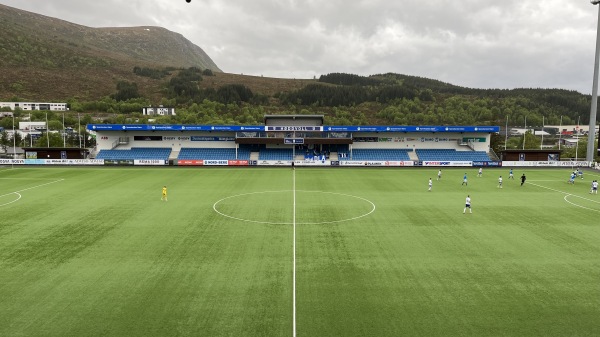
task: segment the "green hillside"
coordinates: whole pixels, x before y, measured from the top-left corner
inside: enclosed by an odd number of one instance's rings
[[[368,124],[392,125],[405,124],[463,125],[467,124],[523,126],[526,118],[529,127],[576,123],[587,124],[592,97],[578,92],[560,89],[521,88],[512,90],[467,88],[427,78],[390,73],[367,76],[338,73],[325,74],[313,79],[285,79],[225,73],[199,48],[180,35],[158,27],[106,28],[90,28],[0,5],[0,70],[5,75],[0,78],[0,100],[69,102],[71,113],[83,113],[107,123],[149,123],[141,114],[142,106],[161,105],[177,107],[177,117],[157,118],[157,123],[212,124],[261,124],[264,114],[323,114],[329,125]],[[2,127],[9,122],[0,121]]]
[[[112,93],[118,80],[135,80],[131,70],[134,66],[195,67],[220,72],[219,68],[201,48],[193,44],[181,35],[159,27],[101,28],[90,28],[61,20],[20,10],[0,4],[0,66],[0,70],[4,75],[0,77],[0,96],[5,97],[17,96],[33,100],[64,100],[69,97],[80,97],[88,99],[97,99]],[[137,79],[145,96],[154,97],[160,90],[161,84]]]

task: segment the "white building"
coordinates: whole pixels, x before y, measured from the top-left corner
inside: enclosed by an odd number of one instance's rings
[[[17,108],[26,111],[42,110],[59,111],[68,111],[67,103],[51,103],[29,102],[0,102],[0,108],[8,107],[13,111]]]
[[[28,131],[45,131],[46,129],[46,123],[42,121],[43,122],[19,122],[19,130]]]

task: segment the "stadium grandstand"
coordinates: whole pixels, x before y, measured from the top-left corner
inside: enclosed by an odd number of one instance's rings
[[[465,166],[477,162],[492,163],[499,160],[490,148],[490,134],[500,131],[498,126],[323,126],[324,117],[320,115],[267,115],[264,119],[264,125],[253,126],[193,125],[121,125],[91,124],[86,127],[96,134],[97,146],[92,153],[92,158],[113,161],[127,161],[119,164],[131,164],[135,161],[143,161],[135,164],[164,165],[271,165],[282,166],[294,164],[301,166],[319,165],[340,166],[399,166],[432,165]]]

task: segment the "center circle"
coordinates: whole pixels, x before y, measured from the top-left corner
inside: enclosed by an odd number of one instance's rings
[[[267,224],[289,225],[293,224],[292,219],[295,218],[295,223],[300,225],[319,224],[331,224],[355,220],[369,215],[375,211],[376,205],[367,199],[352,195],[333,192],[297,190],[284,190],[280,191],[266,191],[245,193],[226,197],[214,203],[213,210],[222,216],[241,221],[254,223]]]

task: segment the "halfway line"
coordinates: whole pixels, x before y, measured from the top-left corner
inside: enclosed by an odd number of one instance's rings
[[[296,184],[295,169],[293,169],[293,202],[293,337],[296,337]]]

